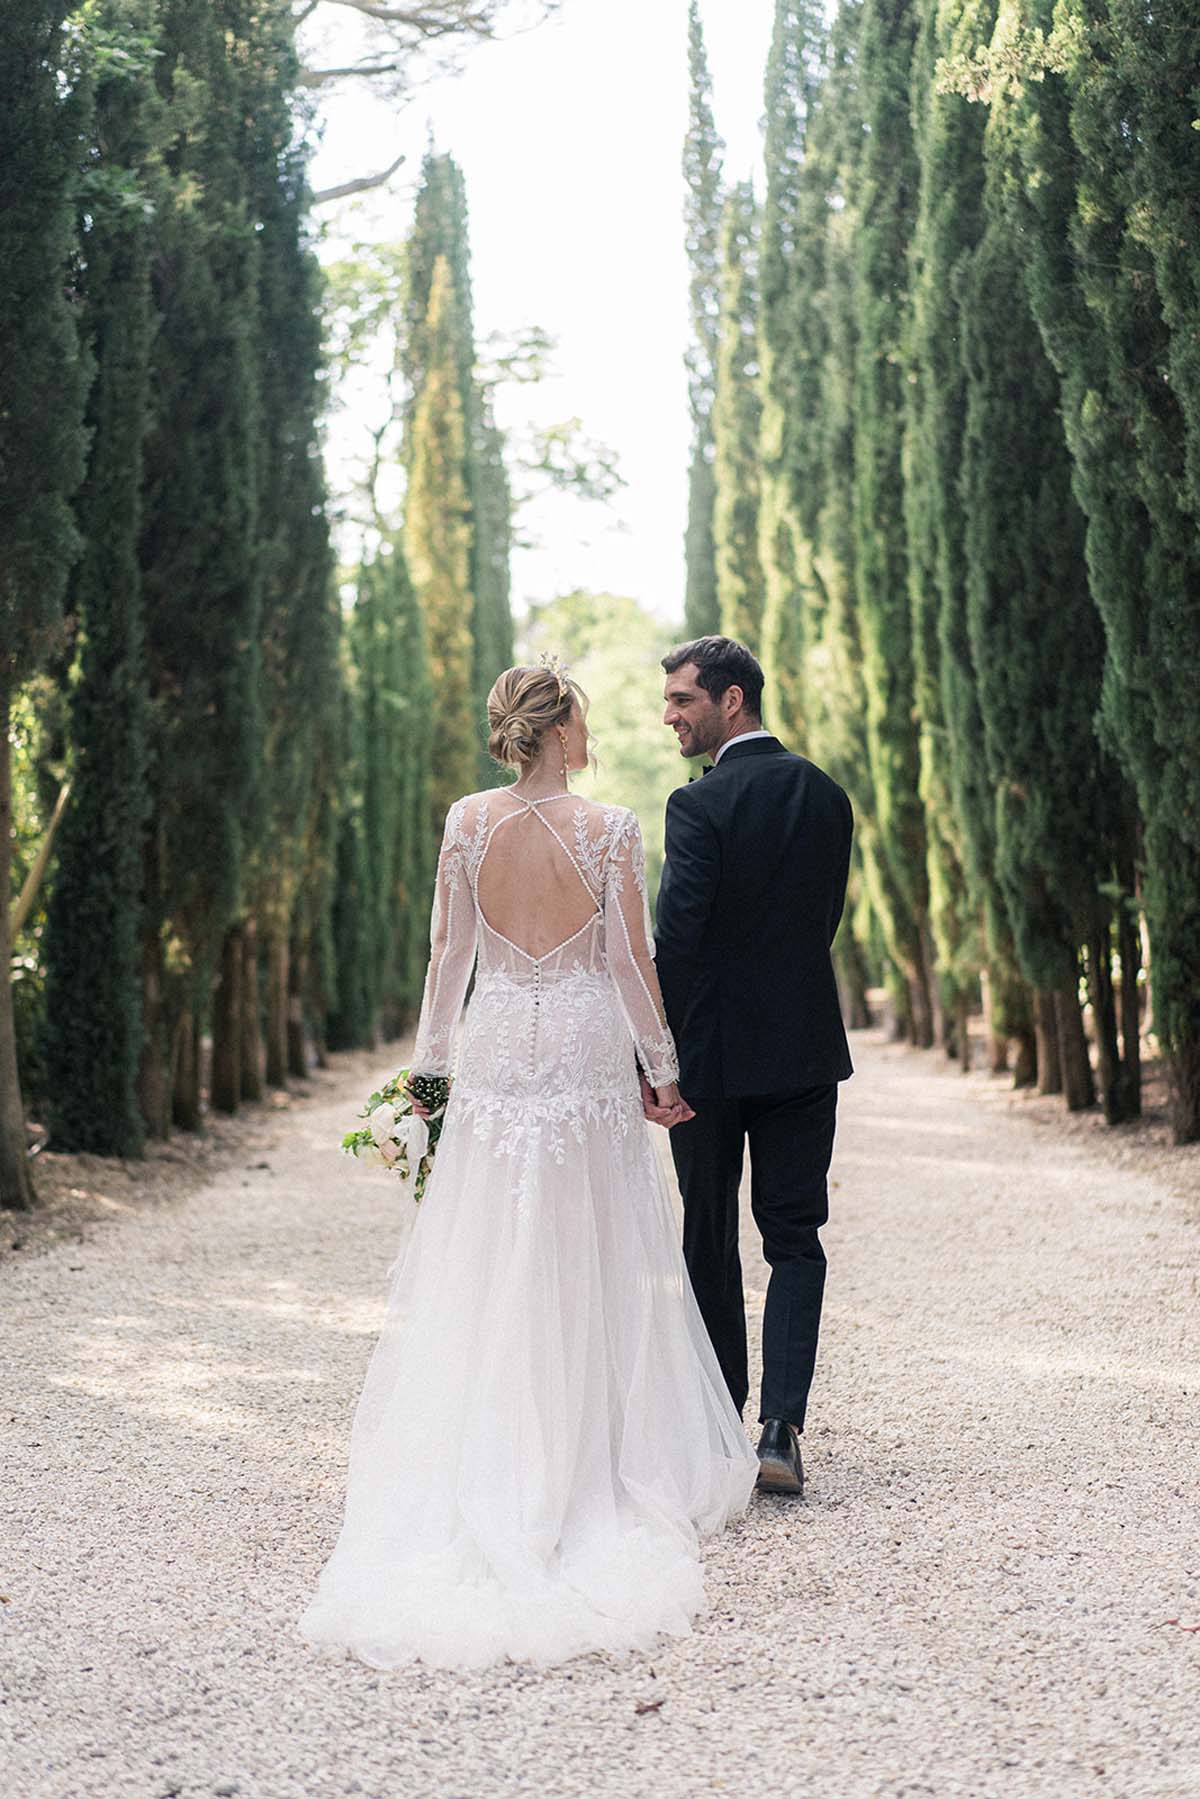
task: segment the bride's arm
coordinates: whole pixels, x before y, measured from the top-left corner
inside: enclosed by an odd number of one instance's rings
[[[477,935],[474,904],[468,874],[463,824],[466,802],[457,800],[448,813],[438,864],[431,920],[431,950],[413,1056],[413,1068],[422,1073],[450,1075],[454,1037],[475,960]]]
[[[636,817],[630,812],[619,823],[605,869],[604,903],[606,954],[609,971],[615,984],[633,1036],[639,1061],[650,1086],[661,1093],[677,1083],[679,1070],[675,1044],[667,1022],[655,966],[647,897],[643,842]]]

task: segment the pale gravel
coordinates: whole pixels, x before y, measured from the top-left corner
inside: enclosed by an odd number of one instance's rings
[[[1197,1363],[1200,1198],[1196,1151],[1141,1169],[1091,1135],[1058,1133],[985,1074],[964,1079],[860,1034],[836,1146],[827,1312],[807,1448],[809,1498],[763,1500],[706,1554],[711,1611],[692,1638],[622,1660],[596,1655],[545,1673],[508,1665],[481,1674],[391,1673],[316,1658],[293,1628],[340,1520],[347,1435],[396,1243],[400,1196],[387,1178],[348,1168],[331,1148],[362,1077],[342,1076],[317,1103],[270,1119],[251,1153],[261,1165],[227,1169],[201,1190],[5,1267],[0,1291],[4,1418],[0,1785],[12,1799],[315,1799],[543,1795],[804,1795],[806,1799],[1198,1799],[1200,1790],[1200,1630]],[[765,1275],[750,1227],[745,1267],[758,1304]]]

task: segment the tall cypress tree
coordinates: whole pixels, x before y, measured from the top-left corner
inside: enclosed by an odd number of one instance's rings
[[[258,829],[249,848],[243,972],[243,1013],[258,1010],[255,926],[261,923],[265,954],[265,1074],[272,1086],[303,1070],[303,1031],[298,1009],[306,977],[292,959],[309,953],[294,917],[314,814],[313,785],[339,702],[338,617],[333,585],[318,427],[323,392],[319,270],[307,236],[307,146],[297,136],[292,99],[296,68],[286,15],[268,13],[255,19],[252,104],[247,106],[244,156],[258,240],[256,359],[260,405],[256,527],[261,570],[260,683],[264,721]],[[247,1098],[255,1095],[258,1070],[253,1056],[243,1055],[241,1087]]]
[[[910,254],[910,309],[905,347],[907,371],[904,454],[904,490],[909,592],[912,616],[914,704],[920,721],[919,768],[926,830],[931,929],[943,994],[967,1068],[967,1020],[981,954],[982,893],[969,887],[955,778],[955,755],[977,753],[952,736],[944,695],[943,625],[962,612],[966,564],[959,485],[965,415],[965,392],[958,283],[982,231],[983,116],[961,96],[936,91],[937,58],[974,47],[994,19],[994,0],[972,0],[950,8],[924,0],[913,64],[912,109],[919,166],[919,183]],[[970,682],[974,671],[969,665],[960,672]]]
[[[819,640],[823,595],[813,567],[820,488],[820,388],[825,329],[820,307],[829,193],[821,160],[810,155],[807,143],[817,96],[826,73],[828,38],[821,7],[810,0],[776,0],[774,28],[765,84],[765,136],[766,192],[760,236],[759,366],[762,401],[759,536],[764,585],[762,647],[769,705],[780,732],[794,740],[807,726],[803,673],[806,640]]]
[[[260,756],[259,669],[260,560],[256,550],[258,412],[254,370],[257,244],[238,153],[243,118],[236,60],[239,21],[233,1],[167,0],[162,9],[161,89],[173,115],[175,134],[166,156],[173,196],[158,217],[152,284],[159,318],[152,361],[153,421],[148,441],[140,550],[152,692],[151,775],[153,822],[147,848],[143,944],[146,1041],[141,1082],[142,1110],[156,1135],[168,1129],[175,1044],[194,1038],[226,931],[242,907],[245,815]],[[221,1005],[240,1018],[233,962],[224,971]]]
[[[758,384],[757,313],[757,210],[751,184],[737,183],[726,200],[722,226],[721,323],[713,417],[716,493],[713,517],[717,587],[721,631],[746,643],[756,654],[761,650],[764,586],[759,550],[760,450],[761,405]]]
[[[438,748],[431,786],[432,826],[438,838],[450,803],[473,786],[477,770],[477,712],[475,698],[470,577],[470,512],[464,461],[465,422],[459,378],[456,333],[456,301],[450,262],[442,255],[435,264],[427,314],[422,326],[424,371],[413,408],[408,447],[409,481],[405,510],[404,555],[427,625],[431,680],[438,722]]]
[[[76,69],[62,89],[64,5],[55,0],[13,0],[0,21],[0,342],[0,506],[5,518],[4,548],[0,554],[0,1136],[0,1204],[20,1210],[32,1204],[9,977],[11,950],[9,915],[12,820],[9,720],[15,690],[45,655],[60,614],[64,587],[81,545],[69,502],[83,475],[86,441],[83,413],[90,370],[78,339],[68,292],[68,273],[74,235],[76,164],[87,114]]]
[[[712,108],[712,93],[698,0],[688,0],[689,120],[683,155],[686,246],[689,264],[690,340],[686,360],[692,433],[685,543],[686,581],[684,603],[685,630],[689,637],[715,633],[720,627],[713,517],[715,498],[714,446],[712,420],[719,335],[723,143],[716,131]]]
[[[843,0],[831,27],[828,70],[805,134],[805,190],[817,198],[804,202],[814,212],[812,256],[797,256],[797,279],[806,289],[797,307],[797,358],[809,343],[815,367],[807,373],[812,395],[803,492],[798,495],[798,515],[814,546],[814,594],[805,645],[806,739],[815,756],[850,794],[857,818],[846,922],[835,943],[835,957],[849,1012],[865,1022],[866,963],[877,967],[879,863],[865,733],[866,708],[855,578],[855,546],[852,505],[856,442],[853,383],[856,337],[853,295],[856,172],[862,137],[858,119],[857,52],[860,8],[855,0]],[[908,1017],[907,989],[894,992],[899,1017]]]
[[[420,1006],[429,951],[429,918],[436,858],[436,840],[427,829],[435,745],[428,725],[434,711],[425,622],[398,545],[392,556],[393,628],[402,650],[401,668],[399,764],[395,772],[398,790],[398,839],[395,881],[389,902],[393,935],[391,988],[387,997],[398,1026],[414,1019]],[[511,666],[512,650],[509,644],[504,666]]]
[[[964,356],[968,379],[962,491],[966,521],[968,624],[995,814],[996,868],[1023,973],[1033,987],[1053,997],[1064,1088],[1073,1109],[1093,1098],[1078,1008],[1078,947],[1093,929],[1105,868],[1101,822],[1108,786],[1091,722],[1098,695],[1102,635],[1087,585],[1083,556],[1083,525],[1070,492],[1070,464],[1055,407],[1057,388],[1026,303],[1017,247],[992,204],[987,229],[963,285]]]
[[[915,0],[863,0],[858,59],[859,106],[865,132],[856,172],[854,295],[857,331],[855,378],[856,449],[853,493],[857,595],[867,703],[867,737],[879,855],[879,905],[893,957],[908,989],[913,1040],[927,1047],[933,1040],[932,992],[928,967],[928,884],[915,703],[902,463],[904,380],[901,338],[907,300],[907,257],[916,191],[916,167],[909,110],[916,21]]]
[[[1188,312],[1190,240],[1172,237],[1173,195],[1194,182],[1200,139],[1191,129],[1191,108],[1177,100],[1195,79],[1196,21],[1175,11],[1142,15],[1129,6],[1078,0],[1063,10],[1064,73],[1000,87],[994,105],[1013,113],[1011,142],[1020,150],[1022,179],[1010,189],[1030,245],[1030,295],[1047,350],[1060,378],[1063,417],[1073,461],[1075,493],[1087,521],[1086,550],[1091,590],[1104,623],[1106,650],[1101,709],[1105,735],[1130,775],[1144,823],[1145,897],[1151,941],[1155,1023],[1169,1061],[1176,1138],[1200,1138],[1200,658],[1200,565],[1190,473],[1188,369],[1195,354]],[[1003,52],[1020,21],[1006,6],[994,42]],[[1050,7],[1038,5],[1033,22],[1050,26]],[[1181,368],[1184,398],[1164,372]]]
[[[407,255],[406,336],[404,367],[411,395],[410,424],[430,366],[432,351],[428,325],[434,275],[440,258],[447,262],[453,301],[448,328],[452,341],[463,422],[463,481],[468,503],[471,608],[472,670],[477,756],[476,784],[493,785],[499,774],[487,754],[483,724],[486,695],[500,670],[511,664],[513,635],[509,585],[511,541],[511,497],[503,459],[503,442],[476,372],[467,203],[462,172],[452,157],[430,150],[424,160]]]
[[[95,111],[83,202],[82,317],[96,372],[89,399],[90,454],[76,513],[85,548],[69,594],[79,633],[79,664],[71,695],[71,798],[59,834],[44,945],[46,972],[46,1052],[51,1139],[58,1148],[124,1156],[138,1154],[144,1136],[136,1083],[142,1036],[139,930],[143,833],[148,805],[145,756],[148,692],[137,547],[152,330],[150,308],[150,220],[161,180],[158,168],[160,113],[153,84],[154,8],[150,0],[103,0],[94,27],[122,53],[104,58],[95,85]]]

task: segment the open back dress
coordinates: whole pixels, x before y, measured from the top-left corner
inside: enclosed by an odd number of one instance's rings
[[[511,1657],[548,1665],[588,1651],[650,1647],[659,1633],[686,1634],[704,1599],[698,1540],[746,1508],[759,1466],[727,1391],[687,1278],[666,1184],[642,1114],[637,1062],[654,1086],[676,1079],[677,1063],[655,976],[641,836],[634,813],[565,794],[529,800],[505,789],[468,796],[450,808],[439,858],[429,963],[413,1068],[456,1076],[434,1165],[414,1226],[392,1270],[385,1319],[354,1418],[344,1525],[299,1628],[311,1642],[387,1668],[418,1658],[432,1665],[468,1668]]]

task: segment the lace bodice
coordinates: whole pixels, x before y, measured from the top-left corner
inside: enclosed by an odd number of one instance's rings
[[[508,789],[465,796],[449,810],[439,857],[431,927],[431,954],[414,1053],[415,1068],[449,1074],[456,1028],[477,959],[480,977],[496,973],[550,997],[556,984],[572,976],[607,974],[617,991],[640,1063],[653,1086],[677,1079],[678,1065],[655,973],[642,841],[636,815],[626,808],[603,806],[567,793],[528,801]]]

